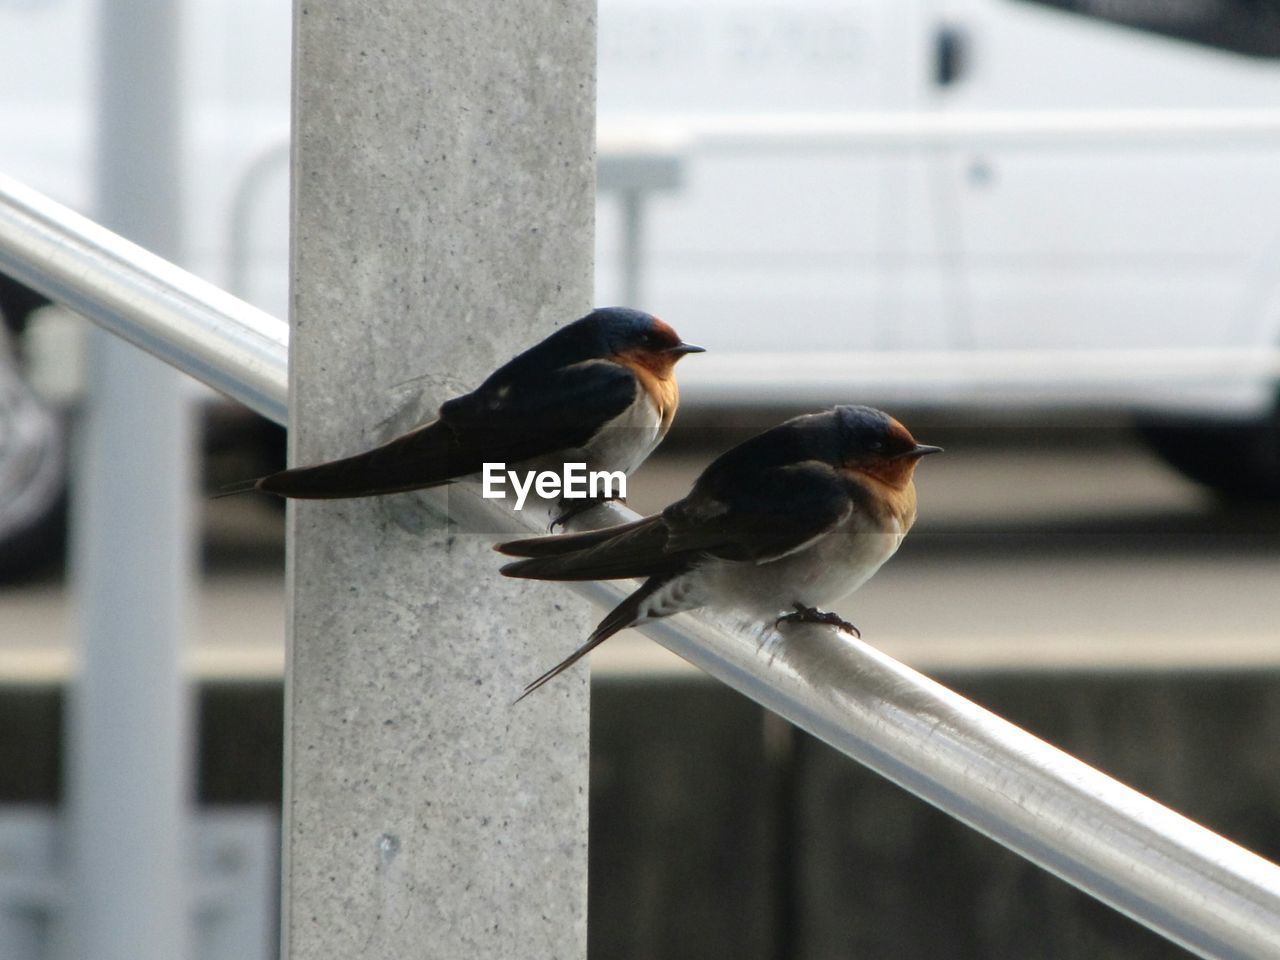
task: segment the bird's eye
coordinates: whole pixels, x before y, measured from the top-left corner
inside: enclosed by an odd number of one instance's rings
[[[869,450],[877,452],[883,450],[884,446],[883,441],[877,440],[869,442],[868,446]]]

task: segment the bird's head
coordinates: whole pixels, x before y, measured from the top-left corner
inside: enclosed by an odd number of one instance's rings
[[[896,489],[904,487],[909,483],[920,458],[941,451],[941,447],[919,444],[905,426],[884,412],[869,407],[848,405],[834,408],[837,437],[839,466],[854,473],[868,475]]]
[[[704,348],[684,342],[672,327],[661,319],[642,311],[620,307],[599,308],[585,318],[597,326],[608,355],[626,362],[632,362],[652,370],[660,376],[667,376],[676,362],[687,354],[704,352]]]

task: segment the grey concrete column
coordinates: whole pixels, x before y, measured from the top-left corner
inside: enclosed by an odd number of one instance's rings
[[[581,671],[513,707],[522,686],[584,636],[591,618],[585,606],[556,590],[529,590],[499,577],[489,537],[446,529],[416,513],[412,494],[387,499],[293,504],[289,580],[292,598],[286,730],[285,949],[293,959],[339,957],[582,957],[585,953],[588,689]],[[291,364],[292,454],[298,462],[352,452],[386,435],[408,380],[432,404],[478,382],[493,367],[590,307],[592,272],[595,20],[592,0],[333,0],[323,3],[296,4],[293,329]]]

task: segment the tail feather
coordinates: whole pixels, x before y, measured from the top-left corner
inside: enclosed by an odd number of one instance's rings
[[[216,493],[212,494],[211,499],[218,499],[242,494],[258,490],[259,478],[252,479],[240,481],[224,486]]]
[[[378,495],[425,488],[446,483],[468,471],[469,464],[460,463],[452,432],[436,421],[370,450],[350,457],[310,466],[292,468],[256,480],[257,489],[291,498],[312,499],[335,499]]]
[[[668,532],[660,514],[624,525],[584,534],[572,534],[500,545],[498,549],[506,553],[527,556],[500,568],[504,576],[528,579],[555,580],[597,580],[645,578],[665,573],[684,563],[685,556],[666,553]]]
[[[570,655],[527,685],[516,703],[523,699],[575,664],[603,642],[623,629],[635,625],[640,619],[640,608],[643,602],[665,582],[665,578],[653,577],[626,598],[599,623],[586,642]]]
[[[589,531],[525,538],[495,545],[495,550],[506,555],[525,558],[559,556],[598,545],[620,534],[633,530],[651,522],[653,518],[643,518],[625,524]]]

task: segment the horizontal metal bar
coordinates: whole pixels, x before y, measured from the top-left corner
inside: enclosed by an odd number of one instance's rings
[[[1148,926],[1207,958],[1271,958],[1280,942],[1280,868],[1126,787],[864,644],[828,627],[804,626],[768,643],[707,615],[686,614],[642,628],[649,636],[712,675],[928,801]],[[37,245],[11,225],[0,236],[0,269],[18,261],[37,287],[66,299],[71,307],[93,304],[100,322],[124,334],[142,326],[157,356],[182,360],[193,352],[192,344],[207,345],[185,369],[214,371],[205,382],[228,385],[262,414],[284,423],[282,395],[286,352],[280,325],[262,324],[260,314],[221,293],[201,299],[211,288],[129,245],[43,201],[38,205],[22,190],[23,209],[37,206],[45,215],[14,217],[10,190],[2,190],[5,223],[25,220],[43,239]],[[464,530],[503,531],[507,536],[532,530],[532,522],[463,486],[429,495]],[[129,316],[118,321],[99,291],[117,289],[122,271],[156,294],[127,298]],[[574,588],[598,603],[613,605],[627,592],[619,584],[579,584]],[[610,518],[619,522],[636,518],[634,513],[612,506]],[[75,270],[68,266],[67,249],[78,251]],[[240,346],[245,339],[257,345],[253,352]]]
[[[994,383],[1075,383],[1089,385],[1155,380],[1235,381],[1243,379],[1280,378],[1280,349],[1268,347],[1213,348],[1168,348],[953,350],[790,351],[709,355],[698,370],[699,384],[717,386],[748,382],[782,386],[811,378],[833,383],[861,383],[869,380],[904,384],[951,381]]]
[[[951,112],[936,111],[733,114],[610,117],[599,124],[596,141],[601,155],[658,155],[758,150],[793,151],[941,147],[1043,147],[1054,146],[1143,147],[1174,143],[1198,149],[1217,149],[1225,145],[1280,146],[1280,109],[1199,110],[997,111]]]
[[[7,177],[0,174],[0,271],[65,305],[171,365],[280,423],[287,419],[287,324],[244,302]]]
[[[1280,348],[1258,346],[1231,348],[1146,348],[998,350],[909,350],[720,352],[700,362],[696,381],[681,392],[689,403],[794,403],[803,399],[844,397],[854,388],[866,395],[887,391],[917,394],[930,390],[980,387],[982,398],[1008,400],[1010,394],[1045,393],[1057,403],[1065,402],[1059,392],[1068,388],[1082,391],[1081,399],[1100,398],[1108,388],[1131,396],[1137,386],[1229,386],[1267,384],[1280,380]]]

